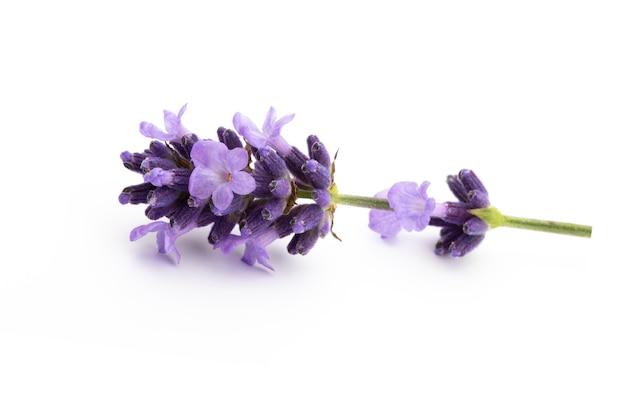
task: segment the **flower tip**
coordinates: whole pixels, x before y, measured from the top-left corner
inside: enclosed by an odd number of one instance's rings
[[[131,197],[129,193],[121,193],[118,197],[118,201],[123,205],[130,203]]]

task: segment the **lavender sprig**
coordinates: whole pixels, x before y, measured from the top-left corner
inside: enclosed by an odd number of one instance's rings
[[[462,257],[477,247],[489,230],[498,227],[510,227],[587,237],[591,237],[591,226],[506,216],[492,206],[486,189],[473,171],[465,169],[447,178],[447,183],[457,201],[437,202],[426,194],[430,182],[399,182],[371,197],[340,194],[334,180],[335,163],[324,145],[316,135],[307,137],[307,154],[289,144],[282,134],[282,128],[294,118],[293,114],[278,118],[272,106],[260,130],[247,116],[237,112],[233,118],[234,130],[221,127],[217,129],[218,140],[201,140],[182,125],[181,119],[186,109],[186,104],[177,114],[164,110],[165,131],[148,122],[140,123],[140,133],[154,140],[144,152],[122,152],[121,158],[125,168],[142,175],[143,182],[124,188],[118,199],[121,204],[146,204],[145,215],[151,222],[133,229],[129,237],[134,241],[152,232],[156,233],[159,253],[173,253],[180,262],[180,254],[175,244],[177,239],[195,228],[212,226],[207,239],[209,244],[227,255],[240,245],[245,247],[242,261],[251,266],[258,263],[273,271],[266,248],[275,241],[288,237],[287,250],[290,254],[306,255],[314,247],[317,241],[332,232],[333,218],[337,205],[349,205],[371,209],[369,227],[384,238],[393,237],[402,230],[419,232],[430,226],[440,228],[440,238],[435,247],[435,254]]]

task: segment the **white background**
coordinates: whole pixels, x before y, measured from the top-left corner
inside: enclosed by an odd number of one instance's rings
[[[621,1],[477,1],[391,2],[184,2],[15,2],[0,7],[2,153],[2,277],[0,281],[0,415],[11,416],[49,415],[312,416],[384,415],[463,416],[626,416],[625,301],[622,148],[626,132],[626,14]],[[441,202],[452,198],[444,179],[462,168],[475,169],[489,190],[493,204],[506,214],[594,225],[591,240],[517,230],[493,230],[475,252],[460,261],[433,255],[437,232],[403,233],[387,243],[367,229],[367,209],[338,207],[334,227],[342,242],[326,237],[305,257],[287,255],[283,240],[269,248],[276,273],[240,263],[241,251],[226,257],[208,247],[204,228],[179,239],[182,262],[157,254],[153,235],[131,244],[127,233],[146,221],[141,207],[118,205],[121,188],[141,181],[138,175],[124,169],[118,157],[123,150],[142,151],[149,141],[137,132],[142,119],[162,126],[162,109],[176,110],[188,102],[183,124],[203,137],[214,137],[217,126],[231,127],[232,115],[239,110],[261,124],[269,106],[297,116],[282,132],[291,143],[304,149],[306,135],[316,133],[332,152],[340,148],[335,179],[343,193],[370,195],[398,181],[431,181],[430,194]]]

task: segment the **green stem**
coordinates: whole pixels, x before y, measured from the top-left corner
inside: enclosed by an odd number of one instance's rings
[[[531,219],[508,216],[504,216],[505,221],[503,226],[508,227],[546,232],[562,234],[590,238],[592,233],[592,227],[590,226],[569,223],[543,220]]]
[[[524,218],[504,215],[498,211],[495,207],[484,208],[469,210],[470,213],[480,218],[489,224],[491,228],[500,227],[507,227],[553,233],[590,238],[592,234],[592,227],[590,226],[570,223]]]
[[[369,197],[350,195],[331,193],[333,203],[338,204],[373,209],[392,211],[392,210],[387,199]],[[297,198],[303,198],[312,199],[311,191],[297,189]]]

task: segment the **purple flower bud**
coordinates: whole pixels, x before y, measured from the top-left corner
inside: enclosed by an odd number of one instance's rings
[[[306,204],[304,205],[297,206],[290,212],[293,216],[290,222],[294,233],[299,234],[311,229],[319,225],[324,216],[324,211],[318,204]]]
[[[219,141],[225,144],[228,149],[241,148],[243,147],[242,143],[239,137],[235,131],[221,127],[217,131]]]
[[[445,208],[445,214],[441,217],[445,222],[450,223],[456,225],[462,225],[473,216],[466,210],[472,208],[466,204],[457,202],[447,202],[443,204]]]
[[[181,192],[176,190],[165,187],[161,187],[153,190],[148,194],[148,204],[155,207],[163,207],[171,205],[175,203],[181,196]]]
[[[125,167],[130,170],[139,173],[143,173],[141,166],[142,162],[146,157],[146,153],[132,153],[125,151],[119,156],[122,160]]]
[[[283,214],[287,204],[287,200],[279,198],[274,198],[268,200],[263,207],[261,214],[264,219],[270,221],[274,220]]]
[[[208,242],[213,245],[220,241],[230,234],[230,233],[238,223],[238,216],[228,215],[226,216],[217,217],[209,234],[208,238]]]
[[[328,152],[324,144],[320,141],[316,135],[310,135],[307,139],[307,143],[308,147],[309,155],[312,159],[316,160],[326,168],[330,170],[332,161]]]
[[[296,254],[305,255],[313,248],[319,237],[318,230],[312,229],[303,233],[294,235],[290,241],[287,247],[288,253],[294,255]]]
[[[472,208],[478,208],[489,207],[490,205],[489,197],[487,193],[479,190],[472,190],[468,192],[468,199]]]
[[[330,186],[331,182],[330,174],[328,170],[316,160],[311,159],[304,163],[301,168],[302,172],[306,175],[307,181],[313,188],[322,189],[326,189]]]
[[[463,225],[462,229],[464,234],[471,235],[475,235],[484,234],[489,230],[489,225],[484,221],[477,217],[472,217],[466,221]]]
[[[269,183],[268,188],[270,192],[274,197],[286,199],[292,194],[292,184],[290,180],[286,178],[279,178],[274,180]]]
[[[159,141],[152,141],[149,146],[149,154],[156,157],[165,158],[173,158],[172,150],[164,143]]]
[[[201,208],[196,221],[197,223],[197,227],[203,227],[213,223],[220,217],[214,214],[209,206],[206,205]]]
[[[239,221],[239,228],[242,236],[250,236],[256,233],[260,230],[267,228],[272,222],[264,217],[264,206],[262,202],[257,200],[250,204],[250,206],[246,209],[245,216]]]
[[[169,170],[177,167],[175,163],[171,159],[160,157],[148,157],[144,159],[141,163],[140,167],[143,172],[147,173],[153,169],[157,168],[165,170]]]
[[[459,238],[455,239],[449,246],[449,250],[452,257],[461,257],[468,253],[478,246],[482,241],[485,237],[485,234],[472,235],[462,234]]]
[[[302,170],[302,166],[310,159],[298,149],[294,147],[292,147],[289,153],[285,156],[285,160],[287,167],[291,173],[295,178],[297,180],[304,184],[308,184],[308,178]]]
[[[181,228],[186,228],[189,224],[193,222],[197,228],[197,220],[198,216],[202,209],[197,207],[191,207],[183,204],[173,205],[173,211],[166,216],[170,219],[171,225],[175,227]]]
[[[324,208],[328,207],[331,203],[332,199],[331,195],[329,191],[325,189],[314,189],[311,193],[312,198],[320,207]]]
[[[272,149],[268,147],[265,147],[258,150],[257,155],[258,160],[255,164],[255,169],[264,171],[272,178],[284,177],[288,176],[289,172],[285,160],[281,157]]]
[[[145,210],[145,214],[148,219],[153,220],[157,220],[163,217],[169,216],[171,214],[177,209],[177,204],[171,204],[164,206],[155,206],[149,205]]]
[[[465,187],[468,193],[473,190],[477,190],[487,194],[487,191],[484,186],[480,180],[472,170],[464,169],[459,172],[458,177]]]
[[[125,204],[147,204],[148,200],[148,196],[150,192],[156,188],[156,187],[149,183],[143,183],[141,184],[125,187],[119,197],[120,203]]]

